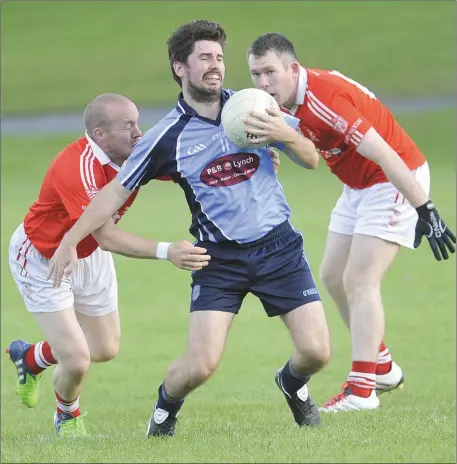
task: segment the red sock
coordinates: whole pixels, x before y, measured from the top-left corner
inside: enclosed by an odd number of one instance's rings
[[[47,341],[43,341],[30,346],[27,350],[25,356],[25,362],[27,367],[32,373],[36,375],[40,373],[53,364],[57,364],[57,360],[53,356],[51,347]]]
[[[352,370],[349,375],[347,381],[349,388],[354,395],[366,398],[372,393],[376,386],[376,362],[353,361],[352,366]]]
[[[388,349],[382,340],[380,347],[377,361],[376,374],[381,375],[387,374],[391,369],[392,363],[392,359],[390,353]]]
[[[80,416],[79,401],[79,396],[75,399],[70,401],[63,399],[56,391],[55,393],[57,405],[57,413],[64,413],[71,414],[74,418]]]

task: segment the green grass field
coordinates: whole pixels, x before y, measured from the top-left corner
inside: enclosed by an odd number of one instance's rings
[[[337,69],[371,88],[375,93],[399,96],[444,95],[454,93],[455,69],[455,3],[435,1],[425,2],[396,1],[362,2],[357,1],[309,2],[252,2],[244,1],[214,2],[76,1],[54,2],[2,2],[1,28],[2,34],[2,114],[81,109],[98,93],[113,92],[125,94],[140,104],[167,105],[175,100],[179,88],[171,78],[165,41],[176,27],[190,20],[204,18],[221,22],[229,35],[226,53],[227,74],[226,85],[235,88],[251,86],[245,58],[248,47],[257,36],[267,31],[277,31],[287,34],[296,44],[300,60],[308,67]]]
[[[85,420],[90,436],[87,440],[62,443],[56,438],[52,423],[54,404],[50,371],[44,376],[39,406],[33,411],[21,406],[14,392],[15,371],[5,355],[1,361],[1,461],[6,463],[21,462],[456,462],[455,300],[456,256],[447,262],[436,263],[426,242],[417,252],[403,250],[385,278],[383,294],[387,317],[386,341],[395,359],[406,372],[405,390],[381,397],[382,408],[374,413],[324,416],[324,426],[317,430],[296,429],[286,403],[273,381],[274,372],[287,361],[292,349],[288,334],[279,319],[267,319],[258,300],[248,297],[231,331],[223,363],[211,381],[191,395],[182,410],[177,437],[169,440],[146,440],[144,436],[157,389],[170,362],[183,352],[186,342],[190,275],[168,264],[115,257],[118,272],[123,335],[120,354],[113,362],[92,366],[82,396],[82,409],[89,413]],[[226,87],[241,88],[251,85],[245,62],[246,47],[261,33],[272,30],[286,33],[296,44],[300,60],[307,67],[334,68],[361,82],[378,94],[410,98],[453,94],[455,90],[455,2],[246,2],[170,2],[118,1],[14,2],[1,2],[1,115],[80,110],[98,93],[115,92],[127,95],[140,105],[171,105],[179,90],[170,75],[165,42],[171,32],[183,22],[203,18],[220,21],[228,31]],[[20,137],[1,136],[2,206],[1,237],[1,347],[16,337],[36,341],[42,337],[31,315],[27,313],[9,272],[7,254],[9,238],[36,197],[49,161],[78,134],[31,138],[25,134]],[[283,159],[280,177],[293,212],[292,223],[304,232],[307,254],[316,276],[324,247],[329,214],[342,188],[323,163],[316,172],[303,171]],[[455,111],[447,110],[398,118],[429,158],[432,175],[432,197],[449,226],[456,230],[455,161]],[[143,235],[169,241],[188,237],[189,213],[180,188],[160,181],[146,186],[120,226]],[[331,331],[333,354],[331,364],[311,381],[310,389],[319,404],[337,391],[350,367],[350,338],[325,290],[320,285]]]
[[[2,462],[409,462],[456,462],[455,400],[455,256],[448,262],[437,263],[425,243],[417,252],[402,251],[385,279],[383,293],[387,316],[386,340],[395,358],[406,373],[406,386],[403,391],[381,397],[382,408],[374,413],[324,416],[324,426],[316,431],[294,428],[291,415],[273,380],[274,371],[285,363],[291,351],[291,342],[279,319],[267,319],[257,299],[248,296],[231,332],[226,352],[220,368],[210,382],[191,395],[182,410],[177,437],[167,440],[145,440],[145,431],[158,386],[168,365],[185,349],[190,276],[167,263],[139,261],[116,257],[119,282],[123,334],[120,354],[113,362],[92,366],[82,396],[82,409],[90,414],[84,419],[91,436],[87,440],[62,443],[56,438],[52,423],[54,404],[50,371],[42,382],[40,403],[34,411],[21,406],[14,393],[15,371],[5,355],[2,359],[1,384],[2,391],[1,440]],[[26,312],[8,269],[7,250],[10,236],[35,198],[48,163],[63,146],[74,138],[73,134],[54,138],[2,137],[1,307],[2,311],[1,338],[3,347],[12,339],[21,337],[35,342],[41,335],[30,314]],[[300,170],[284,159],[280,176],[293,211],[292,222],[304,232],[309,260],[316,273],[322,256],[329,214],[342,188],[323,163],[316,172]],[[432,175],[432,197],[449,225],[455,230],[455,112],[451,110],[399,118],[429,158]],[[170,241],[188,236],[189,214],[180,188],[167,183],[153,182],[146,187],[121,223],[122,227],[144,235]],[[336,392],[350,369],[349,337],[328,296],[321,287],[332,336],[333,358],[329,366],[312,380],[310,386],[313,397],[320,403]]]

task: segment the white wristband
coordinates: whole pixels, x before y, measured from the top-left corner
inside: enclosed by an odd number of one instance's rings
[[[172,243],[166,242],[159,242],[157,246],[156,253],[156,254],[157,259],[167,259],[168,257],[168,250],[171,244]]]

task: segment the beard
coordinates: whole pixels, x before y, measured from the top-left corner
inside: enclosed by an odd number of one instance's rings
[[[216,89],[211,89],[199,86],[189,81],[188,84],[188,91],[192,99],[197,102],[204,103],[211,103],[219,100],[222,92],[222,88]]]

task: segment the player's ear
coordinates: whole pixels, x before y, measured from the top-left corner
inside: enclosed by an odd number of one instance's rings
[[[97,139],[101,140],[99,139],[103,140],[105,138],[104,133],[104,131],[100,128],[95,128],[93,132],[93,135],[96,142]]]
[[[175,61],[173,64],[173,68],[176,75],[181,78],[184,77],[185,73],[185,68],[184,64],[179,61]]]
[[[300,65],[297,61],[293,61],[290,66],[292,66],[291,67],[293,74],[298,74],[300,69]]]

